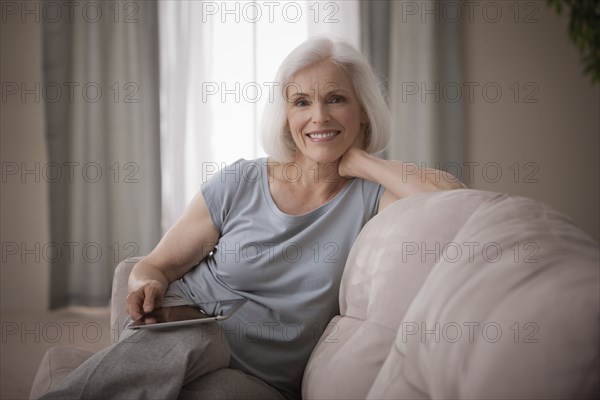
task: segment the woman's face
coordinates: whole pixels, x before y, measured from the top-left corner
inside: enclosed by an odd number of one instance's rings
[[[363,125],[369,120],[360,103],[350,79],[344,70],[329,61],[321,61],[302,70],[296,74],[286,88],[287,106],[287,124],[297,148],[296,155],[296,162],[303,158],[322,163],[333,162],[341,157],[358,139],[362,148],[363,132]]]

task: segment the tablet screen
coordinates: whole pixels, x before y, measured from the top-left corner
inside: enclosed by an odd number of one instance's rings
[[[132,322],[126,327],[130,329],[137,329],[162,328],[176,326],[205,323],[213,321],[218,321],[226,319],[230,316],[245,303],[248,299],[236,299],[232,300],[227,300],[195,304],[181,305],[159,308],[147,313],[140,319]]]

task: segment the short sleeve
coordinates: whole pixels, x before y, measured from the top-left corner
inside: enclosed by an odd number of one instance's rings
[[[240,178],[243,167],[244,160],[240,159],[220,170],[202,184],[200,189],[202,193],[214,226],[221,233],[223,225],[231,209],[234,200],[240,186]]]
[[[381,197],[384,191],[384,187],[381,185],[367,180],[363,180],[362,183],[363,196],[365,208],[368,214],[368,219],[372,218],[377,214],[379,207]]]

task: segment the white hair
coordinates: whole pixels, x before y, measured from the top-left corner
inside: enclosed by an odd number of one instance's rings
[[[340,67],[347,73],[353,85],[358,98],[368,117],[369,122],[366,129],[365,150],[372,154],[382,150],[387,146],[389,140],[391,127],[390,112],[384,97],[385,90],[373,71],[365,57],[348,43],[323,37],[313,37],[304,42],[292,51],[285,59],[279,69],[275,79],[280,89],[284,90],[294,76],[303,69],[322,60],[328,60]],[[283,162],[292,161],[296,147],[290,134],[286,130],[287,121],[285,92],[280,96],[274,96],[273,100],[265,104],[261,127],[262,145],[267,154],[274,160]]]

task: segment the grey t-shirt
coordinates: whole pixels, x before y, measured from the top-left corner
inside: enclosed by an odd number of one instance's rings
[[[331,318],[339,313],[338,297],[340,280],[349,251],[358,234],[367,221],[376,214],[383,189],[380,185],[355,177],[332,199],[317,209],[301,215],[287,215],[277,208],[270,193],[266,158],[254,160],[239,160],[219,171],[200,187],[215,227],[220,231],[220,238],[213,252],[172,286],[197,303],[243,297],[250,300],[228,319],[220,323],[231,347],[231,367],[240,369],[265,381],[291,397],[299,397],[302,375],[310,354]],[[284,171],[289,179],[299,179],[300,170],[292,164]]]

